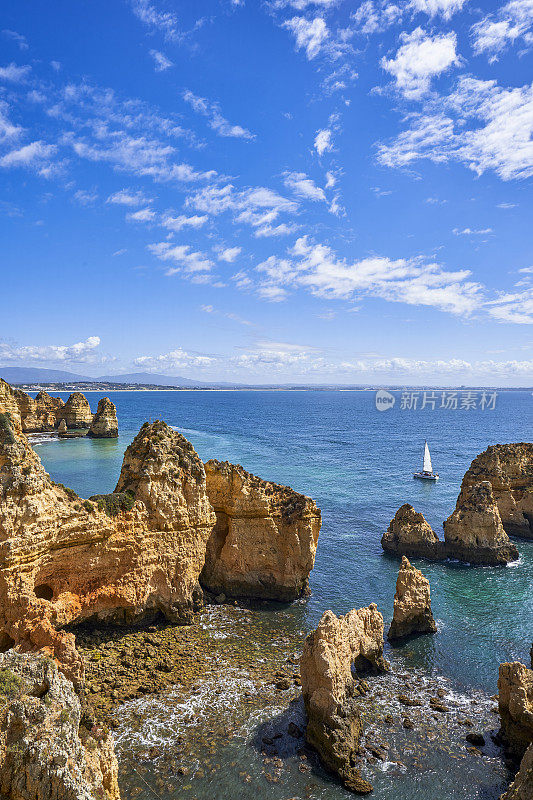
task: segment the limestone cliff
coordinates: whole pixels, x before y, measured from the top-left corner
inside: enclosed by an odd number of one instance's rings
[[[22,428],[22,424],[20,411],[14,391],[10,385],[0,378],[0,414],[9,414],[13,425],[16,429],[21,430]]]
[[[291,601],[308,592],[308,578],[314,562],[321,521],[320,511],[311,499],[286,487],[263,480],[247,472],[239,465],[211,460],[205,464],[208,497],[216,513],[216,527],[208,542],[205,565],[201,577],[202,584],[211,591],[230,595]]]
[[[484,481],[473,483],[463,481],[455,510],[444,523],[444,534],[447,556],[471,563],[490,565],[505,564],[518,558],[519,554],[517,549],[510,541],[503,527],[498,508],[495,502],[490,482]]]
[[[93,418],[89,429],[88,436],[94,438],[114,438],[118,437],[118,424],[116,411],[116,407],[109,398],[105,397],[99,400],[96,413]]]
[[[486,451],[477,456],[464,476],[463,485],[467,486],[482,481],[490,481],[495,501],[498,507],[503,526],[508,534],[526,538],[533,538],[533,443],[513,443],[489,446]]]
[[[521,762],[519,770],[508,790],[501,796],[500,800],[532,800],[533,796],[533,743],[528,748]]]
[[[0,795],[7,800],[119,800],[118,771],[112,737],[102,731],[90,732],[80,724],[81,713],[80,702],[71,683],[60,673],[52,661],[42,656],[19,654],[12,651],[0,655]]]
[[[498,689],[498,700],[502,734],[507,747],[515,757],[521,757],[527,748],[533,741],[533,671],[520,662],[501,663],[499,670]]]
[[[422,557],[433,560],[445,557],[444,546],[422,514],[415,511],[411,505],[405,504],[399,508],[382,538],[381,543],[384,550],[393,554],[401,556]]]
[[[362,727],[355,697],[356,684],[352,671],[353,665],[357,668],[370,667],[377,671],[385,669],[387,665],[383,658],[383,619],[374,603],[368,607],[352,611],[342,617],[338,617],[329,610],[324,613],[317,628],[306,638],[300,663],[303,698],[308,718],[306,737],[309,744],[317,750],[325,766],[339,776],[347,788],[357,793],[366,794],[372,790],[371,785],[361,777],[355,763]]]
[[[14,392],[21,416],[22,424],[22,430],[27,433],[32,432],[42,432],[53,431],[64,404],[60,398],[54,398],[44,391],[38,393],[35,399],[21,390],[17,388]]]
[[[60,419],[65,419],[68,429],[78,429],[89,428],[92,422],[93,416],[88,401],[82,393],[78,392],[74,392],[69,397],[65,404],[61,409],[58,424]]]
[[[429,582],[420,571],[411,565],[406,556],[403,556],[396,584],[396,591],[394,599],[394,610],[393,619],[388,634],[388,639],[398,639],[414,634],[434,633],[438,630],[431,611],[430,588]]]
[[[58,628],[93,616],[112,622],[131,621],[160,612],[175,621],[188,621],[200,595],[198,579],[204,560],[206,543],[216,519],[207,497],[203,464],[187,441],[163,423],[146,424],[126,452],[117,494],[96,497],[93,502],[80,500],[74,492],[52,482],[25,437],[9,425],[0,426],[0,650],[16,645],[23,650],[43,650],[59,660],[66,674],[78,683],[83,677],[82,664],[74,645],[74,636]]]

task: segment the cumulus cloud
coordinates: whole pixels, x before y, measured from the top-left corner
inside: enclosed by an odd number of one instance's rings
[[[116,192],[108,197],[106,202],[111,204],[122,205],[130,207],[134,207],[152,202],[150,198],[145,196],[142,191],[135,191],[128,189],[123,189],[117,192]]]
[[[15,63],[11,63],[4,67],[0,67],[0,80],[13,83],[21,83],[25,82],[31,70],[31,66],[27,65],[21,66],[17,66]]]
[[[285,172],[284,179],[285,186],[289,189],[298,197],[305,200],[318,201],[325,201],[326,197],[323,189],[315,184],[305,173],[295,172]]]
[[[400,38],[403,43],[393,59],[382,58],[381,67],[395,77],[397,87],[407,99],[419,99],[429,91],[432,78],[436,77],[461,62],[456,51],[457,38],[455,33],[450,33],[432,36],[427,35],[420,27],[409,34],[403,33]]]
[[[207,273],[212,269],[213,263],[205,253],[193,251],[189,245],[174,245],[168,242],[161,242],[148,245],[148,250],[160,260],[174,263],[176,267],[169,267],[165,274],[169,276],[177,274],[182,274],[188,276],[193,276],[199,273]]]
[[[368,35],[383,31],[401,20],[403,12],[401,8],[393,3],[385,2],[379,2],[379,0],[364,0],[352,15],[352,20],[355,25],[355,32]]]
[[[96,336],[90,336],[84,341],[69,345],[47,345],[43,346],[27,345],[13,345],[0,341],[0,360],[11,362],[48,362],[53,363],[76,362],[85,363],[105,360],[95,352],[100,344],[100,338]]]
[[[141,356],[135,359],[133,363],[137,366],[149,372],[166,372],[170,370],[190,367],[201,368],[208,367],[215,363],[216,359],[209,356],[188,352],[179,347],[171,351],[154,356]]]
[[[223,261],[227,263],[233,263],[236,259],[242,252],[242,248],[236,246],[234,247],[226,248],[219,250],[217,256],[218,260]]]
[[[149,223],[153,222],[156,216],[155,212],[151,208],[145,207],[147,208],[136,210],[138,211],[126,213],[126,217],[127,221],[132,222]]]
[[[460,11],[468,0],[410,0],[409,8],[416,12],[423,12],[432,18],[436,16],[442,16],[445,20],[449,20],[456,12]]]
[[[15,140],[19,138],[23,132],[23,128],[14,124],[9,117],[10,110],[7,102],[0,100],[0,142],[7,142]]]
[[[413,116],[410,127],[404,131],[390,144],[381,144],[378,149],[378,160],[388,166],[406,166],[420,159],[427,159],[437,163],[456,161],[464,164],[479,175],[489,170],[494,171],[502,180],[521,179],[533,176],[533,84],[509,89],[498,86],[495,80],[483,81],[468,77],[462,77],[453,93],[439,100],[440,108],[444,107],[448,113],[441,111]],[[473,128],[468,127],[468,123],[475,124]]]
[[[219,136],[245,139],[250,140],[254,139],[255,135],[245,128],[239,125],[232,124],[222,115],[220,107],[218,103],[211,102],[204,98],[194,95],[191,91],[187,90],[183,94],[184,99],[193,109],[197,113],[201,114],[209,119],[209,125]]]
[[[329,37],[329,32],[324,19],[320,17],[316,17],[312,20],[308,20],[303,17],[295,17],[284,22],[283,26],[287,28],[294,36],[297,50],[304,49],[309,60],[313,59],[317,56]]]
[[[322,129],[317,132],[314,142],[314,146],[319,156],[321,156],[326,152],[330,152],[334,149],[333,147],[332,136],[333,134],[331,130],[327,129]]]
[[[161,52],[154,49],[150,49],[150,54],[154,62],[156,72],[162,72],[174,66],[173,62]]]
[[[162,218],[162,226],[174,232],[178,232],[187,227],[197,229],[201,227],[208,221],[208,215],[195,215],[191,216],[181,215],[174,217],[168,214]]]
[[[513,0],[500,7],[497,12],[488,15],[471,27],[473,49],[476,54],[486,53],[491,63],[497,60],[500,54],[509,46],[520,40],[528,47],[533,43],[533,0]]]
[[[0,166],[7,169],[16,168],[24,168],[32,170],[43,177],[50,177],[54,170],[53,157],[57,151],[57,146],[44,143],[43,141],[36,141],[13,150],[0,157]]]

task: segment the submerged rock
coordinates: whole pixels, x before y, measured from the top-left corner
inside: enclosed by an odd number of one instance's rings
[[[82,724],[80,702],[70,681],[60,674],[54,662],[42,656],[10,652],[0,654],[0,794],[7,800],[90,800],[95,797],[104,800],[119,800],[118,768],[112,736],[103,730],[88,731]]]
[[[208,542],[205,563],[200,583],[215,594],[222,592],[229,596],[262,598],[286,601],[295,599],[307,593],[309,574],[313,567],[321,521],[320,511],[311,499],[287,487],[263,480],[249,473],[239,465],[211,460],[205,464],[208,497],[216,513],[216,526]]]
[[[503,527],[508,534],[526,538],[533,538],[533,444],[529,443],[494,444],[474,459],[463,480],[464,487],[486,480],[491,483],[494,499],[498,507]]]
[[[516,757],[521,757],[527,748],[533,741],[533,671],[520,662],[501,663],[499,670],[498,689],[498,702],[501,724],[501,731],[506,745],[511,753]]]
[[[432,560],[445,558],[444,546],[422,514],[418,512],[409,504],[405,504],[399,508],[382,538],[381,543],[384,550],[395,555],[427,558]]]
[[[406,556],[403,556],[396,584],[396,591],[394,599],[394,616],[388,634],[388,639],[397,639],[416,634],[434,633],[438,630],[431,611],[430,588],[429,582],[419,570],[412,566]]]
[[[475,564],[494,565],[503,565],[518,558],[519,554],[517,549],[510,541],[503,527],[498,508],[495,502],[491,484],[487,481],[472,483],[463,481],[455,510],[444,523],[444,533],[447,556]]]
[[[303,698],[308,718],[306,733],[307,742],[317,750],[325,766],[339,776],[347,788],[357,793],[366,794],[372,790],[371,785],[362,778],[355,764],[355,757],[359,749],[362,725],[355,695],[355,681],[351,667],[360,668],[364,667],[382,671],[388,666],[383,657],[383,618],[374,603],[368,607],[353,611],[339,618],[329,610],[324,613],[317,628],[306,638],[300,663]]]
[[[109,398],[105,397],[99,400],[96,413],[92,421],[89,431],[87,435],[93,438],[114,438],[118,437],[118,424],[115,406]]]

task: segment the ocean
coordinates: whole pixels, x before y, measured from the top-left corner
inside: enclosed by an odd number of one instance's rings
[[[481,392],[476,392],[475,408],[460,408],[463,392],[458,392],[458,408],[442,408],[439,391],[435,405],[422,408],[422,391],[414,408],[396,391],[394,407],[378,412],[372,391],[164,391],[108,393],[117,408],[120,432],[118,440],[37,440],[36,449],[52,478],[73,488],[83,497],[114,490],[125,449],[146,420],[162,419],[188,437],[203,460],[214,458],[242,464],[247,470],[311,496],[322,510],[323,521],[308,601],[257,611],[258,623],[274,638],[284,632],[311,631],[326,608],[340,614],[375,601],[389,626],[399,561],[384,555],[379,540],[400,505],[411,502],[442,537],[442,522],[453,510],[463,475],[473,458],[490,444],[532,440],[533,396],[527,391],[500,392],[491,406],[481,408]],[[516,540],[521,560],[505,568],[472,567],[451,562],[434,564],[413,560],[430,581],[433,612],[440,631],[434,636],[423,636],[386,650],[395,673],[410,670],[419,682],[436,681],[465,714],[470,704],[482,706],[495,731],[498,726],[490,696],[497,692],[498,667],[501,661],[518,660],[528,663],[533,634],[533,541]],[[125,705],[117,733],[124,797],[214,800],[236,797],[251,800],[302,798],[337,800],[351,795],[312,762],[310,773],[301,768],[302,752],[286,750],[272,768],[257,743],[257,731],[284,709],[262,710],[260,717],[242,718],[238,733],[229,739],[219,736],[209,748],[209,760],[217,769],[193,768],[187,777],[168,777],[168,768],[152,758],[143,768],[131,758],[154,742],[163,748],[179,738],[191,718],[170,693],[167,698],[144,699]],[[370,766],[375,798],[401,800],[455,798],[490,800],[499,796],[509,778],[496,746],[490,745],[483,756],[437,747],[428,736],[425,767],[418,768],[405,757]],[[238,703],[244,677],[220,675],[221,686],[197,693],[193,706],[195,724],[202,718],[201,703],[229,707]],[[421,466],[425,438],[429,442],[434,468],[441,476],[436,484],[413,480],[412,473]],[[394,753],[410,752],[409,734],[390,734]],[[145,722],[134,731],[132,718],[141,714]],[[87,393],[93,411],[100,395]],[[191,754],[199,765],[204,756]]]

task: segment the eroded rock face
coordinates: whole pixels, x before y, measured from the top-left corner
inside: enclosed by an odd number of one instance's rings
[[[22,428],[22,424],[20,411],[14,391],[9,384],[2,379],[0,379],[0,414],[9,414],[12,423],[16,429],[21,430]]]
[[[118,424],[116,411],[116,407],[109,398],[105,397],[99,400],[96,413],[92,421],[88,434],[89,437],[96,438],[114,438],[118,437]]]
[[[384,550],[393,554],[401,556],[422,557],[433,560],[445,558],[444,546],[422,514],[418,512],[409,504],[403,504],[398,510],[382,538],[381,543]]]
[[[42,391],[34,398],[17,388],[14,392],[21,416],[22,425],[22,429],[25,433],[34,432],[42,432],[53,431],[56,426],[56,422],[61,409],[64,405],[63,401],[59,398],[53,398],[47,393]]]
[[[368,607],[352,611],[338,618],[331,610],[324,613],[317,628],[306,639],[300,663],[303,696],[308,718],[306,737],[309,744],[317,750],[325,766],[339,776],[347,788],[358,793],[366,794],[373,788],[362,778],[354,764],[362,729],[362,725],[354,696],[355,682],[351,668],[369,667],[377,671],[385,670],[388,666],[383,658],[383,618],[374,603]]]
[[[394,599],[394,610],[393,619],[388,634],[388,639],[398,639],[414,634],[434,633],[438,630],[431,611],[430,588],[429,582],[420,571],[411,565],[406,556],[403,556],[396,584],[396,591]]]
[[[510,541],[503,527],[490,482],[471,483],[463,481],[454,512],[444,523],[444,533],[447,556],[472,563],[491,565],[505,564],[518,558],[519,554],[517,549]]]
[[[498,507],[503,526],[508,534],[526,538],[533,538],[533,444],[529,443],[495,444],[474,459],[463,480],[465,486],[482,481],[490,481],[495,501]]]
[[[201,577],[202,585],[216,593],[222,592],[231,596],[262,598],[288,601],[304,595],[308,590],[309,573],[313,567],[321,521],[320,511],[311,499],[286,487],[263,480],[247,472],[239,465],[211,460],[205,464],[208,497],[216,513],[216,526],[208,542],[205,565]]]
[[[83,679],[83,668],[72,634],[57,628],[92,617],[111,622],[130,622],[162,613],[173,621],[188,621],[200,598],[198,578],[204,562],[206,543],[216,519],[208,500],[203,465],[188,441],[163,423],[146,424],[127,450],[116,494],[106,495],[93,502],[80,500],[74,492],[52,482],[25,437],[12,427],[0,428],[0,649],[15,645],[25,651],[43,650],[59,660],[65,673],[78,684]]]
[[[508,790],[501,796],[500,800],[532,800],[533,796],[533,743],[528,748],[521,762],[519,770]]]
[[[533,741],[533,671],[520,662],[501,663],[499,670],[498,689],[501,730],[507,746],[514,756],[521,757],[527,748]]]
[[[69,397],[66,403],[61,409],[60,418],[65,419],[68,429],[78,429],[89,428],[93,420],[93,415],[86,397],[81,392],[74,392]]]
[[[12,651],[0,654],[0,685],[3,695],[0,699],[0,794],[7,800],[113,800],[119,800],[118,769],[111,735],[100,731],[91,733],[80,724],[81,711],[80,702],[71,683],[59,671],[52,660],[36,655],[24,655]]]

